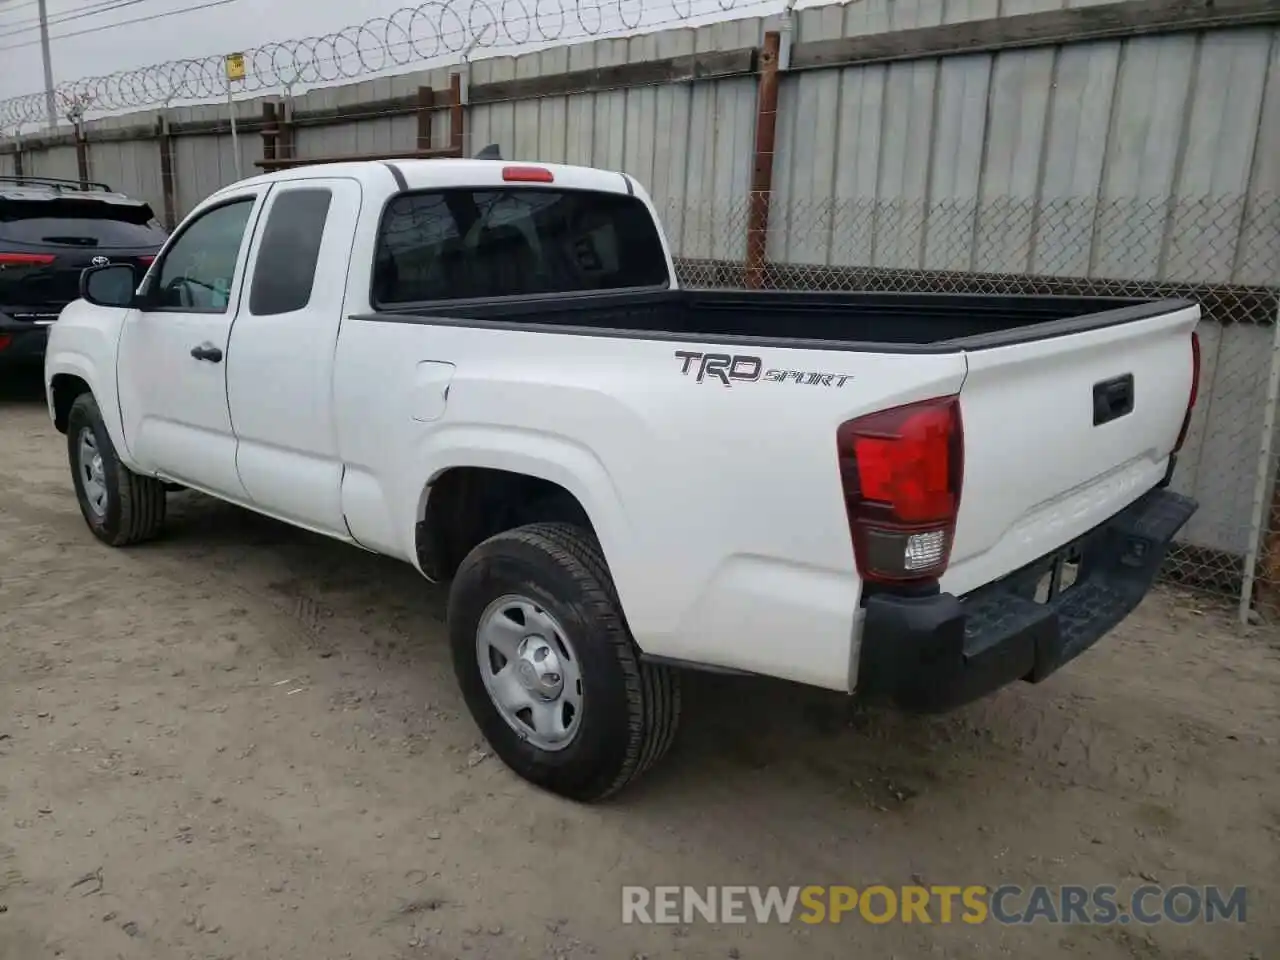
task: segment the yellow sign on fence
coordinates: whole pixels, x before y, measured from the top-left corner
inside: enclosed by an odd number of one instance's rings
[[[244,53],[232,53],[225,56],[225,70],[227,81],[236,81],[245,79],[246,72],[245,67]]]

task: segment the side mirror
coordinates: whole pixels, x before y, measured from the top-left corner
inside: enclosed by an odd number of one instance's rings
[[[80,277],[79,290],[81,298],[96,306],[122,308],[132,307],[135,303],[138,279],[133,265],[121,263],[89,267],[83,270]]]

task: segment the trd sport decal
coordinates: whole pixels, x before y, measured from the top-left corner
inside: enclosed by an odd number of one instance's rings
[[[687,376],[693,375],[696,382],[713,381],[729,387],[734,382],[755,382],[759,381],[783,383],[787,382],[824,387],[843,387],[853,376],[817,371],[805,371],[770,368],[766,369],[760,357],[748,355],[708,354],[678,350],[673,353],[681,363],[681,374]]]

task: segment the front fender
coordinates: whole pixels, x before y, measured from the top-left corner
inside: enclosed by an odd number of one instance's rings
[[[131,469],[136,469],[125,435],[120,411],[115,359],[119,337],[127,311],[98,308],[77,300],[65,308],[57,321],[50,327],[44,363],[44,381],[50,416],[56,417],[53,390],[56,377],[63,375],[77,378],[85,383],[97,401],[105,425],[121,461]]]

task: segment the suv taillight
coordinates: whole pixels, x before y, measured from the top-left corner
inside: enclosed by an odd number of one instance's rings
[[[952,396],[917,402],[844,422],[837,431],[839,466],[858,571],[864,580],[895,583],[934,579],[944,573],[949,560],[960,500],[963,471],[963,431],[958,397]]]
[[[12,253],[0,251],[0,267],[23,267],[42,266],[52,264],[56,259],[54,255],[46,254]]]
[[[1201,357],[1200,344],[1197,331],[1192,331],[1191,336],[1192,370],[1192,380],[1185,415],[1173,450],[1176,454],[1184,444],[1189,429],[1194,408],[1198,398],[1198,390],[1201,368]]]

